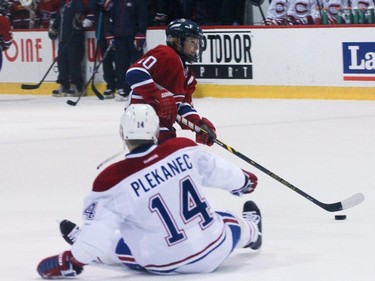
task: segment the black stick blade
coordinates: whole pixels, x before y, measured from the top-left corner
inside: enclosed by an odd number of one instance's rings
[[[38,89],[39,88],[41,84],[39,83],[37,84],[32,84],[34,85],[27,84],[23,84],[21,85],[21,89],[28,90],[34,89]]]
[[[98,99],[103,100],[104,100],[104,96],[98,91],[94,84],[94,82],[91,83],[91,88],[94,93],[98,98]]]
[[[72,106],[76,106],[78,102],[79,101],[76,102],[71,100],[67,100],[67,104]]]

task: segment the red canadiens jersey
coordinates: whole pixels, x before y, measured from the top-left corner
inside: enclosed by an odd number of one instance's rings
[[[38,9],[40,14],[41,20],[41,27],[48,28],[49,26],[50,19],[55,17],[58,12],[60,8],[61,0],[40,0],[39,4],[38,5]]]
[[[13,41],[11,29],[11,25],[9,20],[6,16],[0,15],[0,46],[3,51],[7,50],[11,45]]]
[[[132,90],[131,99],[131,103],[142,103],[149,101],[155,93],[167,91],[173,93],[175,99],[179,114],[183,116],[191,115],[196,113],[192,106],[192,95],[195,89],[197,83],[193,73],[183,62],[180,57],[173,48],[165,45],[160,45],[150,50],[131,66],[127,73],[127,81]]]

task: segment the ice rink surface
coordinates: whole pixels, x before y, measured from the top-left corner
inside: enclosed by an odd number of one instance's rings
[[[244,202],[251,199],[257,203],[263,214],[263,248],[258,252],[243,249],[235,251],[216,272],[209,274],[164,277],[129,271],[87,267],[78,280],[151,280],[274,281],[373,281],[375,277],[375,101],[360,101],[221,99],[206,98],[195,100],[195,106],[202,116],[209,118],[216,126],[219,139],[319,200],[328,203],[339,201],[361,191],[365,196],[365,201],[356,207],[337,213],[347,215],[347,221],[334,221],[334,213],[327,212],[293,191],[217,145],[203,148],[221,156],[256,174],[260,180],[255,193],[240,198],[212,189],[207,190],[207,196],[215,210],[229,210],[240,213]],[[57,221],[67,218],[80,224],[82,202],[98,172],[97,165],[107,158],[121,150],[122,144],[118,134],[119,120],[123,110],[123,103],[112,100],[100,101],[94,97],[84,97],[76,107],[66,105],[67,98],[56,98],[45,96],[13,95],[0,95],[0,223],[0,280],[9,281],[40,280],[35,267],[42,258],[64,251],[68,246],[59,234]],[[178,136],[195,137],[191,132],[178,130]]]

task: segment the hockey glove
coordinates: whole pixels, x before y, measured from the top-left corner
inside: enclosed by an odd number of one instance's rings
[[[257,185],[257,182],[258,178],[253,174],[247,171],[243,170],[245,177],[245,183],[243,187],[239,189],[231,191],[233,192],[230,192],[234,195],[238,196],[242,196],[243,194],[247,194],[252,193],[255,189]]]
[[[135,37],[134,44],[135,48],[139,51],[146,47],[146,35],[143,33],[137,33]]]
[[[69,277],[74,277],[80,274],[83,270],[84,265],[76,260],[75,259],[70,251],[66,251],[54,256],[48,257],[42,260],[37,266],[37,270],[40,276],[44,279],[53,279]]]
[[[59,30],[54,28],[54,20],[51,20],[49,24],[48,35],[48,37],[52,40],[58,39],[57,38],[59,34]]]
[[[171,128],[173,125],[176,119],[177,115],[177,108],[176,103],[173,97],[173,94],[167,91],[162,91],[164,92],[159,92],[153,96],[156,100],[156,105],[155,103],[154,108],[157,114],[160,118],[160,122],[165,126],[169,128]]]
[[[213,140],[216,139],[216,129],[212,123],[207,119],[203,117],[202,118],[198,123],[197,125],[203,130],[196,134],[196,142],[198,143],[205,144],[209,146],[212,146],[214,142]]]
[[[87,14],[85,18],[83,19],[82,23],[82,27],[85,28],[91,28],[93,26],[95,19],[94,20],[94,15],[92,14]]]

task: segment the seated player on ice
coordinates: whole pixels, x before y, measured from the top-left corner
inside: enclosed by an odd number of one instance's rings
[[[43,279],[73,277],[81,273],[84,266],[97,263],[122,266],[128,269],[135,269],[157,274],[209,273],[217,269],[235,248],[260,249],[262,242],[262,229],[261,214],[256,204],[252,201],[245,202],[241,217],[225,211],[213,211],[205,195],[205,187],[219,188],[237,196],[253,192],[257,184],[257,177],[251,173],[243,170],[219,157],[204,151],[192,140],[185,138],[171,138],[160,144],[156,143],[159,132],[159,120],[153,108],[145,104],[135,104],[129,106],[121,118],[120,131],[121,138],[130,151],[123,160],[109,166],[98,175],[93,184],[93,188],[84,201],[83,223],[80,228],[70,221],[64,220],[60,225],[63,236],[71,245],[70,249],[58,254],[44,259],[37,265],[37,271]]]
[[[195,22],[185,19],[178,19],[169,23],[166,29],[166,45],[161,44],[150,50],[131,66],[127,72],[126,77],[127,82],[131,89],[129,103],[134,104],[144,103],[149,104],[154,108],[160,120],[160,126],[159,143],[171,137],[176,137],[176,132],[173,126],[176,121],[176,115],[178,114],[187,119],[194,124],[201,127],[211,135],[216,137],[216,130],[214,125],[207,118],[201,117],[193,106],[193,96],[197,82],[194,74],[187,64],[197,62],[201,55],[204,35],[200,27]],[[196,141],[210,146],[214,144],[207,134],[196,134]],[[189,129],[188,127],[181,124],[182,129]]]

